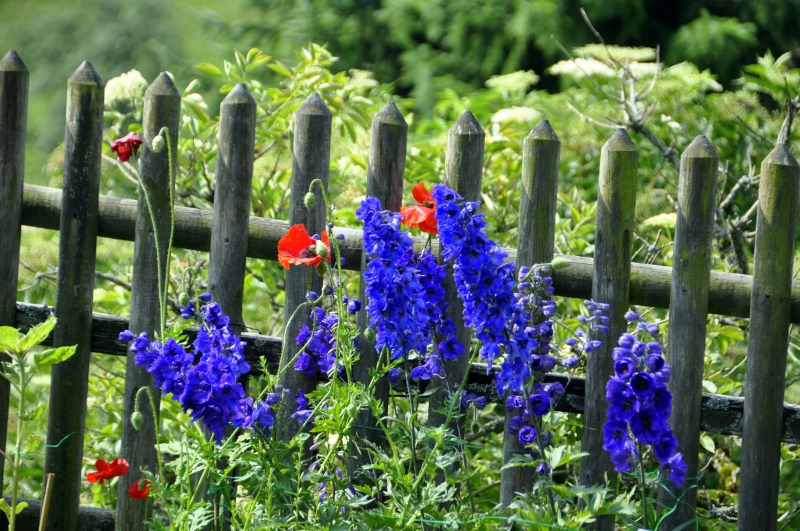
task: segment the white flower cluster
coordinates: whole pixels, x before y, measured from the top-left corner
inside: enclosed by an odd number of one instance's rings
[[[139,71],[134,69],[108,81],[105,88],[105,106],[110,109],[115,108],[119,103],[129,107],[133,107],[137,98],[143,95],[148,85],[146,81]]]

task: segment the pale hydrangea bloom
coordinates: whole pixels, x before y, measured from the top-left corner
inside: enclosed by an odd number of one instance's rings
[[[531,122],[537,119],[542,115],[536,109],[515,106],[497,111],[491,118],[491,122],[497,124],[502,124],[512,122],[523,122],[521,123]]]
[[[105,104],[107,108],[113,108],[120,104],[130,107],[134,106],[137,97],[142,96],[147,88],[148,84],[139,71],[134,69],[108,81],[105,88]]]

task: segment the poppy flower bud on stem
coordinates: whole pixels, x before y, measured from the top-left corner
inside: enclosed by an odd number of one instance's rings
[[[310,192],[309,192],[305,195],[304,199],[304,203],[307,209],[310,210],[314,208],[316,199],[314,193]]]
[[[316,254],[324,260],[328,257],[328,248],[326,244],[320,240],[317,240],[316,245]]]
[[[190,298],[187,292],[181,292],[179,296],[179,303],[181,307],[186,307],[190,301]]]
[[[154,138],[152,142],[152,148],[155,153],[159,153],[164,149],[165,145],[165,141],[163,137],[159,135]]]
[[[572,262],[565,258],[560,257],[554,259],[550,264],[553,269],[562,269],[566,268],[570,266]]]
[[[318,274],[320,277],[324,277],[326,272],[327,272],[327,264],[324,262],[320,262],[320,263],[316,265],[316,270]]]
[[[134,411],[131,416],[131,423],[133,426],[137,431],[141,429],[143,421],[143,417],[141,413],[137,411]]]

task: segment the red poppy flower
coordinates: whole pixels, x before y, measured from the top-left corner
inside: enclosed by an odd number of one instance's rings
[[[304,265],[315,266],[324,260],[317,253],[317,241],[308,235],[306,228],[303,224],[298,224],[291,227],[288,232],[278,243],[278,260],[286,269],[290,269],[290,265]],[[329,240],[326,232],[322,232],[321,240],[329,250],[325,260],[329,261],[331,256]]]
[[[142,478],[143,479],[138,480],[132,484],[128,491],[129,497],[135,499],[145,499],[149,494],[151,489],[152,483],[150,480]]]
[[[108,463],[102,459],[98,459],[95,464],[97,472],[87,474],[87,480],[91,483],[99,481],[100,484],[103,484],[105,480],[124,475],[129,471],[129,464],[125,459],[117,458]]]
[[[402,207],[400,211],[402,218],[402,223],[407,226],[412,228],[417,227],[423,232],[434,235],[438,234],[438,225],[435,216],[435,201],[431,196],[424,184],[421,182],[412,189],[412,194],[418,203],[417,205]]]
[[[129,134],[122,138],[115,140],[111,145],[111,150],[117,153],[120,161],[125,162],[129,160],[132,154],[136,154],[142,142],[142,140],[139,135],[134,132],[130,132]]]

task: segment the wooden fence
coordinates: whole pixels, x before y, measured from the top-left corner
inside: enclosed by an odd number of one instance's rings
[[[762,163],[754,276],[711,272],[711,237],[716,205],[717,154],[705,137],[698,137],[682,155],[673,268],[630,263],[639,151],[623,129],[617,130],[601,152],[595,260],[570,256],[571,267],[553,272],[556,295],[599,300],[611,304],[609,341],[590,357],[586,380],[552,373],[547,378],[567,386],[558,410],[582,414],[585,428],[580,480],[585,484],[599,484],[612,469],[601,439],[606,407],[604,386],[611,371],[613,340],[625,327],[623,316],[629,303],[670,309],[668,361],[673,367],[674,412],[672,424],[689,467],[688,478],[696,477],[700,430],[744,437],[738,529],[776,529],[780,442],[800,443],[800,408],[782,403],[789,322],[800,323],[800,283],[791,281],[800,169],[786,147],[780,144]],[[53,369],[45,469],[58,477],[47,529],[113,529],[112,513],[79,507],[83,440],[85,418],[90,352],[127,356],[127,348],[116,339],[123,329],[152,334],[158,322],[156,256],[151,220],[141,195],[137,201],[98,195],[102,146],[103,84],[89,63],[83,63],[69,80],[63,190],[23,184],[28,82],[29,73],[13,50],[0,61],[0,279],[0,324],[25,328],[43,321],[54,309],[16,302],[21,224],[60,231],[56,313],[59,323],[49,342],[55,345],[78,344],[78,354]],[[246,87],[239,83],[221,104],[215,210],[176,208],[174,246],[210,252],[209,284],[212,295],[237,324],[241,322],[245,258],[276,260],[278,239],[286,233],[289,222],[249,217],[254,146],[255,104]],[[524,139],[518,250],[508,250],[521,266],[552,260],[560,141],[545,119]],[[318,95],[312,93],[297,112],[294,142],[290,223],[304,222],[313,232],[325,226],[325,210],[306,211],[302,201],[309,182],[318,178],[327,187],[330,155],[331,113]],[[169,127],[174,150],[180,117],[180,96],[169,77],[162,73],[145,93],[140,179],[149,188],[155,223],[167,234],[169,221],[169,172],[167,150],[156,154],[150,144],[162,127]],[[751,318],[745,399],[701,393],[707,313]],[[395,211],[401,205],[408,124],[391,102],[373,120],[367,192]],[[97,236],[135,242],[131,319],[91,313]],[[469,111],[450,128],[445,181],[467,199],[480,198],[484,131]],[[146,465],[155,470],[154,434],[146,420],[137,432],[128,421],[136,391],[153,380],[128,357],[121,454],[135,470]],[[279,338],[244,333],[247,359],[259,370],[277,371],[282,344]],[[468,389],[500,402],[483,364],[447,363],[450,381],[459,381],[468,373]],[[125,495],[134,476],[120,478],[116,518],[119,529],[140,530],[144,504]],[[508,505],[514,494],[533,485],[532,468],[510,468],[502,472],[501,502]],[[340,228],[347,269],[364,268],[361,230]],[[307,279],[302,268],[291,269],[286,280],[287,316],[304,300]],[[696,488],[690,480],[680,493],[682,502],[664,529],[673,529],[694,516]],[[462,340],[469,340],[469,331],[463,328],[453,283],[447,282],[448,300]],[[0,446],[5,447],[9,390],[0,384]],[[364,379],[376,356],[365,348],[355,377]],[[283,382],[292,387],[313,384],[287,370]],[[504,462],[519,448],[515,437],[504,437]],[[613,520],[601,519],[596,529],[613,529]],[[390,391],[384,382],[376,391],[384,399]],[[661,493],[663,504],[675,505],[670,493]],[[366,412],[361,423],[375,422]],[[268,367],[257,366],[262,355]],[[66,444],[54,445],[70,434]],[[365,326],[363,311],[358,324]]]

